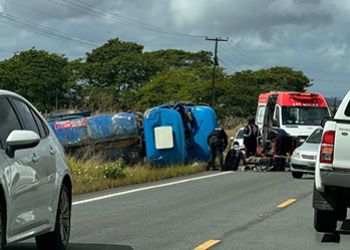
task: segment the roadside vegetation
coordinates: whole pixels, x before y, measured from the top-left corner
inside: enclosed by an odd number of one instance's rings
[[[72,109],[89,110],[95,113],[117,112],[130,110],[143,112],[149,108],[162,104],[177,101],[187,101],[201,103],[211,103],[212,70],[213,62],[211,52],[207,51],[192,52],[172,49],[145,52],[143,45],[137,43],[124,41],[115,38],[108,41],[101,46],[86,53],[84,58],[68,59],[66,56],[34,48],[26,51],[15,52],[12,57],[0,61],[0,88],[16,92],[29,100],[43,113],[47,114],[60,109]],[[272,90],[277,91],[303,91],[312,84],[312,80],[302,72],[289,67],[279,66],[256,70],[246,70],[229,74],[224,68],[219,66],[216,71],[216,100],[214,107],[220,121],[220,126],[224,127],[229,137],[234,135],[238,128],[246,123],[246,118],[256,112],[256,101],[260,93]],[[93,159],[86,161],[79,161],[73,158],[68,158],[74,179],[74,193],[76,194],[175,177],[204,171],[205,167],[201,165],[176,166],[165,168],[157,168],[146,165],[127,166],[121,161],[107,163],[97,159]]]
[[[200,162],[192,164],[163,167],[156,167],[148,164],[140,163],[128,167],[122,159],[111,162],[106,161],[101,155],[97,154],[85,160],[79,160],[73,156],[67,157],[67,161],[71,169],[73,177],[73,194],[82,194],[112,188],[155,181],[194,174],[205,171],[206,163]],[[225,127],[228,137],[234,136],[239,128],[245,125],[245,119],[227,119],[222,121],[221,126]],[[229,149],[229,145],[226,150],[226,153]]]
[[[115,38],[108,41],[103,45],[88,52],[84,58],[70,59],[63,55],[49,52],[34,48],[26,51],[17,52],[10,58],[0,61],[0,88],[13,91],[22,95],[30,101],[43,113],[49,113],[58,109],[69,109],[73,108],[98,112],[117,112],[122,110],[143,111],[154,106],[175,101],[188,101],[204,103],[210,103],[211,99],[212,65],[212,53],[208,51],[191,52],[182,50],[170,49],[146,52],[143,45],[137,43],[124,41]],[[256,101],[260,93],[272,90],[289,91],[302,91],[312,85],[312,80],[302,72],[289,67],[279,66],[256,70],[246,70],[229,74],[224,68],[219,66],[216,72],[216,103],[214,107],[220,119],[230,116],[235,117],[246,117],[256,112]]]
[[[184,165],[164,167],[157,167],[139,164],[134,166],[125,166],[123,160],[118,160],[114,162],[104,162],[98,159],[92,159],[85,161],[78,160],[73,157],[69,157],[67,160],[72,172],[73,178],[73,194],[80,194],[112,188],[155,181],[193,174],[205,171],[205,163],[197,163],[188,165]]]

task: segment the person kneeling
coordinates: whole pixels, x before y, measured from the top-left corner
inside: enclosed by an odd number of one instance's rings
[[[245,161],[245,157],[244,154],[240,148],[238,142],[234,142],[233,148],[229,150],[226,156],[223,169],[221,170],[225,171],[234,170],[232,171],[237,171],[241,160],[244,162]]]

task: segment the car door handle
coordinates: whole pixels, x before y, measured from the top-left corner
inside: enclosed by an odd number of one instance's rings
[[[50,146],[50,154],[53,155],[56,153],[55,148],[54,150],[53,146]]]
[[[36,163],[39,161],[39,156],[37,156],[34,152],[33,154],[32,160],[35,164]]]

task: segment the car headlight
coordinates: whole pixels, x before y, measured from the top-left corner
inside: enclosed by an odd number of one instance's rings
[[[293,158],[297,158],[300,159],[301,157],[301,155],[299,151],[294,151],[292,156]]]

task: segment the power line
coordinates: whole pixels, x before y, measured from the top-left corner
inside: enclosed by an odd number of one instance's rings
[[[264,67],[260,65],[257,62],[250,59],[234,51],[228,47],[227,46],[223,46],[225,47],[223,52],[229,56],[236,59],[241,60],[250,65],[258,65],[260,67]]]
[[[231,43],[232,46],[237,48],[239,51],[243,51],[244,52],[250,57],[261,63],[267,67],[268,67],[266,64],[257,57],[254,55],[248,52],[241,47],[237,44],[235,46]]]
[[[49,2],[83,13],[108,20],[108,21],[135,28],[161,33],[175,36],[200,39],[204,39],[204,36],[188,34],[178,32],[168,29],[163,28],[158,26],[152,25],[145,23],[126,17],[108,11],[104,9],[98,8],[93,5],[84,2],[79,0],[69,1],[71,0],[48,0]]]
[[[46,12],[41,11],[34,8],[11,1],[8,3],[19,8],[28,12],[36,13],[38,14],[52,18],[53,17],[61,19],[61,16],[60,16],[56,14],[50,14]],[[96,30],[96,29],[101,31],[110,35],[113,35],[113,31],[112,33],[110,30],[102,28],[102,27],[94,25],[95,26],[93,26],[78,22],[74,22],[76,23],[80,26],[82,26],[90,29],[89,30],[93,29],[92,28]]]
[[[0,12],[0,22],[16,27],[22,29],[39,34],[43,36],[62,41],[66,41],[83,43],[90,46],[94,47],[99,46],[99,44],[92,41],[91,41],[74,36],[70,34],[58,31],[48,27],[36,24],[27,20],[19,18],[15,16],[8,14],[4,12]]]
[[[231,44],[233,43],[228,43],[228,44],[232,49],[236,51],[243,56],[244,56],[255,62],[261,66],[265,67],[269,67],[266,64],[256,57],[250,54],[237,45]]]
[[[260,60],[255,57],[251,55],[247,52],[240,48],[237,48],[237,44],[236,46],[231,43],[227,44],[235,51],[243,56],[244,56],[255,62],[259,64],[265,64],[260,61]]]
[[[88,8],[83,8],[78,5],[78,6],[75,4],[69,5],[69,2],[68,4],[59,0],[46,0],[52,3],[69,9],[74,11],[92,16],[98,17],[106,20],[110,22],[112,22],[120,24],[128,25],[128,23],[126,23],[119,21],[119,22],[107,16],[102,13],[96,12],[97,11],[92,11]]]
[[[117,14],[101,8],[97,8],[96,6],[89,4],[80,0],[74,0],[72,1],[78,2],[84,5],[86,5],[96,10],[98,10],[109,14],[118,18],[120,18],[130,22],[130,23],[137,24],[142,26],[151,28],[155,29],[154,31],[158,30],[164,32],[175,34],[181,36],[186,36],[196,38],[202,38],[205,36],[195,35],[183,33],[169,29],[162,27],[149,24],[133,19]],[[72,2],[68,0],[67,0],[63,0],[61,1]]]
[[[238,72],[238,70],[237,70],[232,67],[222,59],[219,59],[219,63],[220,62],[228,68],[234,72]]]
[[[226,46],[227,52],[231,55],[237,58],[238,57],[246,63],[250,65],[256,65],[262,68],[264,67],[263,65],[258,62],[258,61],[253,59],[245,54],[241,52],[239,52],[231,46]]]

